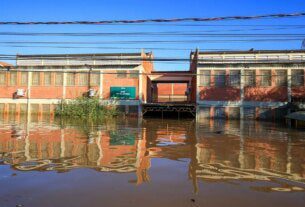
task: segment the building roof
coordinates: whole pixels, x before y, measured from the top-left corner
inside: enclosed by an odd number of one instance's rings
[[[152,60],[152,53],[98,53],[100,54],[46,54],[24,55],[17,55],[16,59],[17,61],[17,66],[81,66],[88,65],[92,66],[97,65],[95,66],[102,65],[112,65],[112,66],[116,65],[120,66],[127,65],[141,65],[144,58],[148,60]],[[142,57],[143,54],[147,57]]]
[[[4,62],[0,62],[0,67],[12,67],[14,65]]]
[[[85,53],[83,54],[40,54],[22,55],[19,54],[15,56],[17,56],[17,58],[38,57],[36,58],[51,57],[92,57],[109,56],[141,56],[141,53]],[[150,53],[144,53],[147,55],[152,54]]]
[[[256,50],[253,49],[249,50],[244,50],[220,51],[199,51],[199,54],[218,54],[222,55],[227,54],[256,54],[273,53],[304,53],[305,55],[305,50]],[[197,53],[195,52],[191,52],[191,54]]]

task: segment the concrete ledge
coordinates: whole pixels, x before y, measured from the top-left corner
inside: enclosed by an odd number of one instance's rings
[[[197,102],[198,106],[217,107],[279,107],[284,106],[288,104],[288,102],[260,102],[250,101],[252,102],[246,101],[242,101],[244,102],[238,101],[199,101]]]

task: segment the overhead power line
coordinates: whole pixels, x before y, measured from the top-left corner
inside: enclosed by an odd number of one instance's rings
[[[188,31],[190,32],[182,31],[169,31],[167,32],[127,32],[123,33],[111,32],[97,32],[81,33],[75,32],[61,33],[51,32],[47,33],[35,32],[0,32],[1,37],[2,36],[78,36],[76,37],[84,36],[88,37],[89,36],[111,36],[109,37],[118,36],[131,36],[129,37],[138,36],[157,36],[155,37],[162,36],[180,36],[184,37],[188,36],[197,37],[305,37],[305,33],[264,33],[266,34],[258,33],[207,33],[207,31]],[[233,30],[231,31],[235,31],[237,30]]]
[[[213,21],[236,20],[248,20],[255,19],[276,18],[299,17],[305,16],[305,12],[299,12],[301,13],[281,14],[268,14],[264,15],[246,16],[232,16],[222,17],[200,18],[172,18],[168,19],[164,18],[156,19],[149,19],[127,20],[113,20],[91,21],[30,21],[26,22],[14,21],[2,21],[1,20],[0,25],[69,25],[78,24],[86,25],[90,25],[95,24],[93,25],[114,24],[126,24],[143,23],[147,23],[152,22],[150,23],[184,22],[209,22]]]
[[[237,43],[244,42],[278,42],[299,41],[303,41],[304,37],[301,37],[297,38],[270,38],[262,39],[264,38],[248,39],[201,39],[195,40],[197,39],[179,40],[140,40],[112,41],[95,41],[97,42],[89,41],[36,41],[0,41],[0,44],[8,44],[6,45],[14,44],[18,44],[22,45],[27,44],[33,45],[34,44],[40,44],[61,45],[73,45],[77,44],[82,45],[88,45],[95,44],[93,45],[102,44],[153,44],[176,43],[174,44],[185,43],[212,43],[239,42]]]

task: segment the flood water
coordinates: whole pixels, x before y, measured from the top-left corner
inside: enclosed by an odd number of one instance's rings
[[[264,206],[305,206],[305,131],[287,128],[283,125],[265,122],[259,122],[208,120],[197,123],[193,120],[127,119],[108,120],[98,124],[83,124],[54,120],[50,117],[32,118],[31,122],[27,117],[6,118],[0,120],[0,207],[26,206],[33,207],[75,207],[82,206],[99,207],[103,206],[160,207],[174,206],[179,207],[198,207],[231,206],[239,207]]]

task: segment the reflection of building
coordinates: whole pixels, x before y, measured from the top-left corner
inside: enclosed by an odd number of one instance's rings
[[[228,135],[213,133],[205,135],[197,131],[197,138],[198,142],[195,146],[195,152],[190,164],[190,177],[195,180],[200,179],[206,181],[212,181],[249,180],[256,180],[269,181],[273,178],[282,178],[294,181],[298,181],[305,184],[305,147],[302,140],[302,135],[298,136],[294,136],[294,140],[281,131],[277,131],[271,132],[262,125],[256,122],[251,123],[244,123],[240,125],[226,124],[222,120],[222,132]],[[212,130],[217,130],[221,129],[217,125],[217,121],[209,123]],[[250,124],[249,131],[244,125]],[[235,132],[240,128],[241,131],[237,133]]]
[[[137,184],[150,180],[148,169],[155,167],[150,164],[152,159],[159,158],[173,161],[182,160],[189,162],[189,178],[193,183],[196,192],[198,188],[198,183],[207,181],[222,182],[233,180],[256,180],[269,181],[273,178],[278,178],[305,183],[305,149],[302,134],[298,135],[292,134],[288,131],[272,130],[272,122],[268,125],[255,122],[228,122],[217,120],[206,123],[197,123],[196,128],[194,122],[169,120],[162,122],[158,120],[144,120],[141,125],[136,118],[109,122],[93,128],[68,127],[60,127],[54,122],[48,125],[37,122],[27,123],[21,120],[19,124],[13,124],[8,120],[1,123],[4,127],[0,131],[0,160],[18,170],[37,170],[41,171],[52,170],[62,172],[77,168],[90,168],[103,172],[128,173],[135,173],[137,177]],[[155,175],[150,175],[153,183]]]
[[[1,129],[0,148],[0,152],[5,162],[12,165],[16,170],[37,170],[42,171],[49,170],[66,171],[71,169],[80,167],[89,168],[104,172],[118,172],[122,173],[133,172],[137,174],[137,184],[148,180],[146,171],[150,166],[150,162],[145,157],[146,147],[146,143],[141,134],[137,130],[117,129],[112,126],[107,130],[98,130],[85,134],[78,129],[69,127],[62,129],[58,127],[45,127],[38,124],[29,124],[32,126],[26,125],[24,129],[20,128],[16,132],[15,128],[5,130]],[[21,138],[15,139],[15,133],[19,133]],[[115,134],[119,132],[120,136]]]

